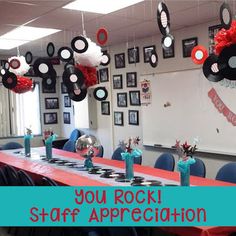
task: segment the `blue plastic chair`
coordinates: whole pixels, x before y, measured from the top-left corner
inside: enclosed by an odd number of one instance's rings
[[[69,140],[72,141],[76,142],[79,137],[81,136],[81,132],[77,129],[75,129],[71,132]]]
[[[220,168],[219,171],[218,171],[215,179],[218,180],[227,182],[236,183],[236,162],[233,162],[229,163]]]
[[[196,158],[193,158],[197,161],[194,164],[190,165],[190,175],[195,176],[201,177],[205,178],[206,174],[206,170],[204,162],[200,159]]]
[[[18,149],[23,148],[24,147],[20,144],[16,142],[10,142],[6,143],[6,144],[2,146],[2,150]]]
[[[21,170],[20,170],[17,172],[19,180],[19,184],[22,186],[35,186],[35,184],[33,180],[25,171]]]
[[[101,157],[102,158],[104,154],[104,149],[102,145],[100,145],[98,149],[99,149],[99,151],[97,155],[95,156],[97,157]]]
[[[7,186],[8,185],[7,178],[2,168],[0,168],[0,186]]]
[[[113,151],[112,160],[124,161],[122,159],[121,153],[124,152],[122,148],[118,147],[114,152]]]
[[[121,147],[119,147],[113,152],[112,159],[113,160],[123,161],[122,158],[121,153],[125,152],[124,151]],[[140,156],[135,158],[134,159],[134,164],[138,164],[141,165],[142,163],[142,156]]]
[[[164,153],[160,155],[156,161],[154,167],[155,168],[161,169],[169,171],[173,171],[175,166],[175,160],[173,155],[169,153]]]
[[[75,141],[68,140],[64,145],[63,148],[63,150],[71,152],[75,152]]]

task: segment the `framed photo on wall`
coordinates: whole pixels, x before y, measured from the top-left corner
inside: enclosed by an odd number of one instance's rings
[[[143,48],[144,62],[145,63],[149,63],[149,61],[151,54],[153,50],[156,50],[156,46],[154,45],[150,45],[152,46],[147,46]]]
[[[140,91],[136,90],[138,91],[130,91],[129,94],[130,101],[130,105],[138,106],[141,105],[140,100]]]
[[[139,125],[139,111],[137,110],[129,110],[128,113],[128,121],[130,125]]]
[[[128,60],[129,64],[131,64],[138,63],[140,59],[139,58],[139,47],[132,47],[134,48],[129,48],[128,51]]]
[[[71,107],[71,100],[69,96],[64,96],[64,107]]]
[[[162,49],[163,53],[163,57],[164,59],[171,58],[175,57],[175,45],[174,41],[173,41],[171,46],[167,49],[162,48],[164,49]]]
[[[117,107],[127,107],[127,93],[117,93]]]
[[[99,70],[99,74],[100,82],[108,82],[109,81],[109,77],[108,68],[103,68]]]
[[[63,116],[64,124],[70,124],[70,112],[63,112]]]
[[[63,82],[61,82],[61,93],[63,94],[67,94],[68,93],[67,88]]]
[[[130,72],[126,73],[126,83],[127,87],[137,87],[137,72]]]
[[[190,38],[182,40],[183,58],[184,56],[184,58],[188,57],[191,57],[191,53],[193,48],[198,45],[198,38],[196,37],[192,37],[194,38]]]
[[[58,113],[54,112],[52,113],[44,113],[44,124],[57,124],[58,123],[57,114]]]
[[[114,125],[121,126],[125,125],[124,124],[123,119],[123,112],[114,112]]]
[[[58,98],[45,98],[45,109],[59,109],[59,102]]]
[[[121,68],[125,68],[125,53],[121,53],[119,54],[115,54],[114,58],[115,56],[115,68],[118,68],[116,69]]]
[[[101,114],[104,115],[110,115],[110,102],[108,101],[102,101],[101,104]]]
[[[215,43],[214,39],[215,35],[219,32],[220,29],[221,31],[222,25],[213,25],[215,26],[211,26],[208,28],[208,32],[209,48],[209,55],[212,55],[214,52]]]
[[[113,75],[113,89],[122,89],[123,87],[123,81],[122,74],[118,74],[120,75]]]

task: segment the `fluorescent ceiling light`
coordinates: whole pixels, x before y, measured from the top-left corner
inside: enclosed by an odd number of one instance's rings
[[[1,36],[0,37],[1,42],[6,42],[2,45],[0,42],[0,49],[11,49],[34,40],[36,40],[55,33],[61,30],[56,29],[32,27],[28,26],[20,26],[9,32]],[[7,45],[7,43],[9,40],[9,45]]]
[[[107,14],[124,8],[135,4],[141,2],[145,0],[77,0],[64,6],[63,7],[63,8],[75,10],[90,12],[103,14]]]
[[[4,39],[0,38],[0,49],[8,50],[24,44],[29,42],[30,41],[16,40]]]

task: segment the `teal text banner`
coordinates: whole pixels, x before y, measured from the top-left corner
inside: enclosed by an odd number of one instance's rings
[[[236,226],[236,216],[235,218],[236,206],[235,202],[236,196],[236,187],[0,187],[1,204],[0,209],[0,226],[213,226]]]

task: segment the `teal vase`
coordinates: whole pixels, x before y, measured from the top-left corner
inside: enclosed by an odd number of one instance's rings
[[[126,179],[130,179],[129,180],[133,179],[134,175],[133,166],[134,162],[133,158],[129,153],[129,156],[126,156],[125,160],[126,172]]]
[[[27,157],[31,155],[31,151],[30,142],[31,137],[27,135],[24,137],[24,142],[25,154],[26,158]]]
[[[190,186],[190,165],[189,165],[187,166],[186,167],[186,171],[182,172],[180,172],[180,185],[183,186]]]
[[[47,159],[51,159],[52,157],[52,143],[50,142],[47,143],[47,141],[45,145],[46,149],[46,157]]]

